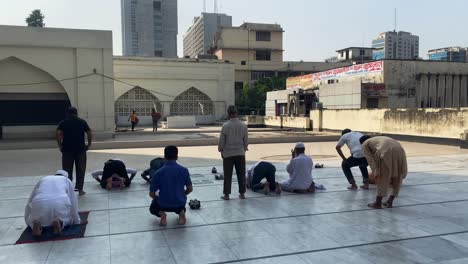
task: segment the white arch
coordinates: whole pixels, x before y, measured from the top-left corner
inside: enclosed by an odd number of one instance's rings
[[[178,116],[190,115],[201,116],[214,115],[215,111],[214,104],[210,97],[195,87],[192,87],[177,96],[172,103],[170,108],[171,115],[180,115]]]

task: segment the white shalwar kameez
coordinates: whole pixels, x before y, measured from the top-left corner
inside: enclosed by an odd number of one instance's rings
[[[34,221],[39,221],[42,226],[51,226],[53,221],[57,219],[63,223],[62,227],[75,224],[80,224],[81,221],[78,212],[78,203],[72,182],[67,177],[60,175],[53,176],[46,176],[39,181],[32,192],[25,209],[25,223],[32,228]]]
[[[287,167],[287,171],[289,174],[289,179],[284,180],[280,182],[281,188],[286,191],[306,190],[310,187],[313,182],[312,172],[313,164],[312,159],[304,154],[299,154],[298,156],[291,160]]]

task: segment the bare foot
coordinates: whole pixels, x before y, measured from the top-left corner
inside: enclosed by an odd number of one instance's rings
[[[386,207],[389,208],[393,208],[393,206],[394,196],[390,196],[386,202],[382,204]]]
[[[277,195],[281,194],[282,190],[281,191],[281,187],[277,181],[275,184],[275,190],[276,194],[279,194]]]
[[[369,188],[369,184],[363,184],[363,185],[359,187],[365,190],[368,190]]]
[[[229,195],[225,195],[223,196],[219,197],[223,200],[230,200]]]
[[[181,211],[179,215],[179,219],[178,224],[181,225],[185,225],[186,223],[186,218],[185,211]]]
[[[159,225],[162,226],[166,226],[167,224],[167,216],[165,212],[160,212],[160,215],[161,217]]]
[[[33,229],[33,235],[36,236],[41,236],[42,234],[42,227],[40,222],[36,220],[37,221],[33,221],[33,226],[32,231]]]
[[[125,188],[125,179],[124,178],[120,178],[120,183],[119,181],[120,186],[120,190],[124,190]]]
[[[62,233],[61,223],[60,220],[57,219],[53,221],[52,224],[54,231],[53,230],[54,234],[55,235],[59,235],[59,237]]]
[[[382,205],[380,204],[375,203],[372,203],[368,204],[368,207],[375,209],[382,209]]]
[[[79,196],[82,196],[86,194],[87,193],[82,190],[79,190]]]
[[[346,189],[354,191],[358,189],[357,185],[355,184],[353,184]]]
[[[307,192],[311,193],[315,193],[316,188],[315,187],[315,183],[312,183],[308,189]]]
[[[113,186],[112,179],[112,178],[111,178],[107,180],[106,189],[110,191],[110,189],[111,191]]]
[[[267,181],[264,185],[264,194],[267,195],[269,194],[270,190],[269,184]]]
[[[80,223],[80,225],[84,225],[88,224],[88,220],[81,220]]]
[[[241,199],[245,199],[245,195],[242,193],[240,194],[239,195],[240,200]]]

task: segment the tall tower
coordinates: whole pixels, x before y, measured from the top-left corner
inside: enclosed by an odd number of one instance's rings
[[[122,20],[123,56],[140,56],[173,57],[177,57],[177,43],[178,25],[177,0],[121,0]]]

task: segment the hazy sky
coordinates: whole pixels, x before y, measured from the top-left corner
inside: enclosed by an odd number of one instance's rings
[[[219,0],[220,6],[219,11],[233,16],[233,25],[239,25],[243,22],[280,23],[285,31],[284,38],[285,60],[319,61],[334,55],[334,50],[351,46],[370,46],[372,38],[385,31],[393,30],[394,8],[398,8],[398,30],[408,31],[420,36],[420,54],[425,57],[428,49],[450,46],[468,46],[468,17],[465,12],[468,8],[468,1],[464,0],[354,0]],[[41,9],[46,17],[45,22],[47,27],[75,28],[112,30],[114,38],[114,53],[120,56],[122,44],[121,37],[120,0],[18,0],[12,1],[0,0],[0,24],[15,25],[25,25],[24,20],[32,9]],[[182,56],[182,38],[194,17],[203,11],[203,0],[179,0],[179,35],[178,40],[179,56]],[[207,0],[207,11],[213,11],[213,0]]]

